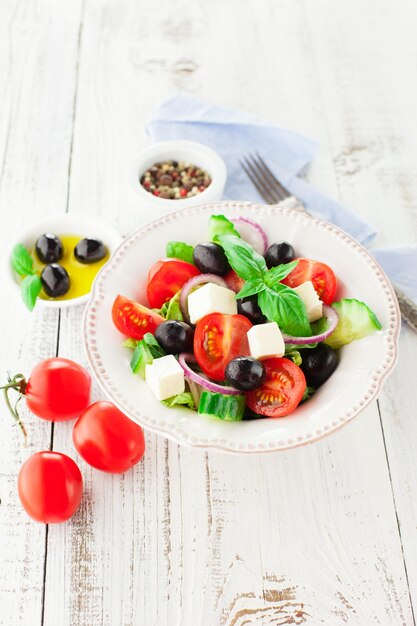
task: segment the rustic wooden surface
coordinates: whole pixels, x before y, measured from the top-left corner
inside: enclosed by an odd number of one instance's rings
[[[301,624],[335,626],[412,626],[417,599],[417,422],[415,411],[417,337],[404,328],[400,342],[400,361],[378,401],[347,428],[315,445],[286,453],[244,458],[187,450],[149,433],[145,461],[124,476],[114,477],[93,471],[80,461],[87,486],[81,508],[70,523],[45,527],[30,521],[21,509],[16,492],[16,475],[23,460],[36,451],[52,447],[78,458],[71,444],[71,424],[49,425],[23,413],[30,432],[30,445],[25,449],[2,408],[0,428],[0,624],[7,626],[229,626]],[[318,138],[321,148],[308,179],[380,227],[380,243],[417,242],[417,40],[415,36],[417,5],[410,0],[315,0],[188,0],[145,2],[141,0],[73,0],[69,2],[0,0],[0,244],[3,251],[11,235],[30,221],[58,212],[82,210],[113,220],[124,234],[141,225],[151,216],[141,214],[126,182],[132,156],[145,144],[144,123],[160,100],[178,90],[249,111]],[[0,281],[0,372],[29,370],[39,359],[57,354],[85,362],[79,332],[82,310],[27,313],[17,297],[12,297]]]

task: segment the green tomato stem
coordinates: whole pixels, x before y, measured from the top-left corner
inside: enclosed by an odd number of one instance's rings
[[[17,410],[17,404],[21,399],[25,392],[26,386],[26,382],[25,378],[22,374],[18,374],[12,379],[9,378],[9,383],[6,385],[0,387],[3,391],[5,401],[10,413],[15,421],[19,427],[24,437],[24,442],[26,446],[27,443],[27,431],[23,423]],[[16,391],[20,394],[18,399],[14,407],[12,405],[8,394],[11,389]]]

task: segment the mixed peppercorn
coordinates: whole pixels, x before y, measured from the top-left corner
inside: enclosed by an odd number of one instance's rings
[[[140,182],[144,189],[155,196],[167,199],[181,199],[194,196],[205,190],[211,183],[211,179],[208,173],[204,170],[192,164],[181,161],[170,160],[156,163],[146,171],[140,178]]]

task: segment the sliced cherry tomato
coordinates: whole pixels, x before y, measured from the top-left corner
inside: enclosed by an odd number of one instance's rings
[[[230,289],[237,293],[240,291],[245,283],[245,280],[243,279],[232,269],[223,277],[227,284],[229,288]]]
[[[154,308],[161,308],[163,304],[172,298],[183,286],[189,280],[193,277],[199,275],[200,271],[193,265],[183,260],[168,258],[159,261],[153,265],[149,272],[147,282],[147,295],[150,306]]]
[[[335,297],[337,285],[336,277],[332,269],[327,265],[321,262],[309,259],[300,258],[298,263],[294,270],[281,282],[286,285],[293,288],[298,286],[304,282],[311,281],[320,299],[326,304],[330,305],[333,301]]]
[[[42,451],[34,454],[21,467],[18,478],[18,491],[21,502],[26,512],[36,521],[47,523],[56,523],[65,521],[73,515],[80,504],[83,488],[83,482],[81,473],[75,462],[65,454],[51,451]]]
[[[118,330],[125,335],[134,339],[140,340],[148,332],[153,333],[158,325],[166,320],[157,313],[142,305],[118,294],[113,304],[112,313],[113,322]]]
[[[90,403],[91,378],[88,372],[81,366],[71,360],[57,357],[47,359],[39,363],[32,371],[26,385],[23,385],[22,392],[25,397],[27,405],[30,411],[43,419],[56,422],[69,420],[78,417],[81,413]]]
[[[233,315],[227,315],[219,313],[213,313],[205,316],[197,323],[194,336],[194,353],[200,367],[205,374],[214,380],[222,382],[225,378],[225,370],[229,362],[236,357],[250,355],[247,337],[247,332],[252,326],[251,322],[244,316],[239,314]]]
[[[143,456],[145,448],[145,441],[142,428],[126,416],[113,403],[106,401],[99,401],[94,403],[85,410],[74,425],[73,434],[73,440],[75,447],[83,459],[90,465],[100,470],[112,473],[123,473],[139,462]]]
[[[300,368],[291,360],[284,358],[270,358],[263,361],[266,372],[266,376],[265,381],[262,386],[246,394],[247,404],[251,410],[260,415],[271,417],[283,417],[293,412],[300,402],[304,394],[306,387],[306,382],[304,374]]]

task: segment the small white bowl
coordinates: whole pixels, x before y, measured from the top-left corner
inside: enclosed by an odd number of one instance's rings
[[[13,269],[11,263],[12,250],[18,243],[22,243],[26,248],[31,249],[40,235],[47,232],[59,235],[74,234],[85,237],[89,236],[101,239],[109,252],[109,259],[123,239],[114,227],[97,216],[74,212],[51,216],[33,225],[12,242],[5,255],[4,262],[9,284],[14,290],[18,290],[19,286],[18,278]],[[35,307],[64,308],[78,305],[87,302],[90,296],[90,292],[82,296],[66,300],[46,300],[38,298]]]
[[[130,186],[136,194],[142,205],[147,206],[152,212],[152,217],[158,217],[176,210],[221,200],[227,177],[227,170],[224,161],[215,151],[200,143],[188,141],[167,141],[157,143],[148,147],[140,152],[135,159],[131,168],[129,175]],[[205,190],[194,196],[177,200],[160,198],[145,190],[140,182],[141,175],[150,167],[156,163],[167,160],[186,161],[207,171],[211,178],[212,182]]]

